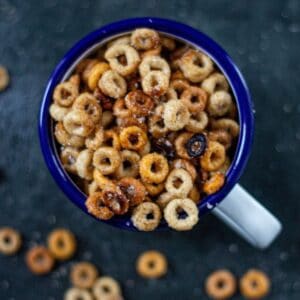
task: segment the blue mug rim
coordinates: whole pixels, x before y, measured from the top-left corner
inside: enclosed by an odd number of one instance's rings
[[[52,96],[55,85],[59,83],[70,66],[86,51],[101,40],[106,39],[112,36],[133,30],[140,27],[148,27],[175,36],[199,47],[205,51],[218,65],[226,76],[230,83],[237,103],[240,125],[240,133],[235,154],[231,166],[226,175],[226,182],[222,189],[215,194],[207,196],[198,205],[200,215],[206,214],[222,201],[238,181],[244,170],[250,155],[251,147],[253,142],[254,124],[253,105],[248,87],[240,71],[228,54],[213,40],[205,34],[185,24],[173,20],[167,19],[148,17],[126,19],[108,24],[90,33],[76,43],[64,56],[54,70],[50,77],[41,103],[38,128],[41,148],[47,167],[58,185],[71,201],[86,213],[90,215],[87,211],[84,203],[86,198],[85,194],[77,187],[63,168],[56,154],[50,117],[49,112],[49,107],[52,101]],[[110,220],[102,222],[124,229],[136,230],[131,221],[130,216],[126,215],[125,216],[115,217]],[[158,228],[166,227],[165,221]]]

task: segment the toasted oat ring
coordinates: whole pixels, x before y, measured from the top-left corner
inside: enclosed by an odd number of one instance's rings
[[[99,62],[93,66],[88,74],[87,79],[87,83],[90,90],[95,90],[102,75],[105,71],[109,70],[109,66],[107,63],[103,62]]]
[[[149,195],[154,196],[158,195],[159,194],[163,191],[165,187],[164,183],[146,183],[145,181],[144,185]]]
[[[150,71],[143,77],[142,82],[142,87],[144,92],[151,97],[156,98],[154,97],[159,97],[164,94],[165,94],[169,86],[169,79],[167,75],[161,71]]]
[[[192,181],[196,181],[195,180],[197,176],[197,173],[195,168],[193,164],[189,161],[185,159],[177,159],[172,162],[172,167],[175,169],[183,169],[187,171],[190,174]]]
[[[122,97],[126,94],[127,89],[127,85],[125,79],[119,75],[116,71],[111,70],[107,70],[109,71],[104,72],[98,83],[98,85],[101,90],[104,94],[116,99]]]
[[[53,256],[57,259],[62,261],[70,259],[75,254],[76,248],[76,240],[74,234],[70,231],[66,229],[56,229],[50,233],[47,239],[47,245],[49,250]]]
[[[218,130],[213,130],[208,132],[208,139],[212,141],[216,141],[220,143],[224,146],[226,150],[229,149],[232,143],[232,137],[227,131],[220,129],[216,129]]]
[[[226,270],[218,270],[209,275],[205,283],[205,288],[207,295],[213,299],[219,300],[228,299],[233,296],[236,291],[236,280],[232,273]]]
[[[93,177],[95,181],[97,184],[98,189],[101,191],[103,191],[105,188],[114,186],[114,182],[103,175],[99,170],[95,169],[94,169],[93,173]]]
[[[243,296],[247,299],[260,299],[264,297],[269,293],[270,287],[270,281],[266,274],[261,271],[254,269],[250,269],[240,280],[240,289]]]
[[[185,129],[189,131],[194,133],[198,133],[203,132],[206,127],[207,127],[209,120],[206,112],[202,111],[200,111],[196,113],[191,115],[189,121],[185,127]]]
[[[121,159],[118,151],[115,149],[111,147],[101,147],[95,151],[93,157],[93,165],[104,175],[106,175],[111,174],[115,172],[119,166],[121,162]]]
[[[181,129],[186,125],[188,124],[190,118],[190,114],[187,107],[184,104],[181,100],[169,100],[164,106],[164,110],[163,117],[165,126],[169,129],[175,131],[177,131]]]
[[[200,111],[204,111],[207,101],[207,93],[202,89],[194,86],[190,86],[189,88],[184,90],[181,95],[181,99],[183,103],[187,106],[190,112],[196,113]]]
[[[214,73],[212,74],[202,82],[201,86],[202,90],[203,88],[207,93],[212,94],[217,91],[221,90],[224,91],[228,91],[229,86],[228,85],[226,78],[222,74],[218,73]]]
[[[139,173],[139,166],[140,156],[136,152],[128,150],[123,150],[120,154],[121,158],[121,162],[118,168],[115,173],[117,178],[130,177],[137,177]]]
[[[222,129],[230,133],[233,138],[236,138],[239,134],[239,130],[240,130],[239,126],[237,122],[231,119],[226,118],[222,118],[212,122],[211,127],[212,125],[212,129]]]
[[[132,221],[134,226],[138,229],[142,231],[152,231],[159,225],[161,218],[161,212],[159,206],[152,202],[143,202],[136,207],[133,212],[131,218]]]
[[[151,153],[146,155],[142,158],[140,162],[139,169],[140,174],[143,181],[149,183],[160,183],[164,181],[168,174],[169,170],[168,162],[166,158],[163,156],[157,153]]]
[[[148,139],[146,133],[140,128],[136,126],[128,126],[130,127],[123,128],[120,133],[120,137],[119,135],[121,146],[124,148],[132,150],[141,150],[146,144]]]
[[[96,280],[98,276],[98,272],[95,266],[92,264],[88,262],[80,262],[72,266],[70,273],[70,279],[72,284],[76,287],[84,289],[92,288],[92,287]]]
[[[102,116],[101,125],[104,127],[102,128],[107,128],[112,122],[114,119],[113,115],[111,111],[107,110],[108,111],[103,111]]]
[[[184,132],[177,137],[175,141],[175,147],[177,155],[182,158],[186,159],[190,159],[190,157],[188,154],[185,146],[187,142],[193,135],[193,134],[188,132]]]
[[[77,110],[71,110],[64,118],[63,123],[64,127],[69,134],[83,137],[87,137],[93,130],[95,126],[93,121],[91,119],[88,114],[83,111]]]
[[[21,236],[19,232],[12,228],[7,227],[3,227],[1,228],[0,229],[0,253],[4,254],[5,255],[12,255],[18,252],[21,246],[22,242]]]
[[[211,178],[204,182],[203,187],[203,191],[208,195],[213,194],[220,190],[223,185],[224,185],[225,181],[225,177],[224,173],[218,172],[217,172],[213,174],[212,173]]]
[[[0,92],[5,90],[9,84],[10,80],[9,74],[6,68],[0,65]]]
[[[108,299],[115,300],[121,300],[121,298],[119,298],[121,294],[121,290],[120,286],[116,280],[111,277],[105,276],[101,276],[103,277],[98,278],[94,284],[92,289],[93,293],[93,294],[97,300],[105,299],[110,300]]]
[[[192,188],[193,186],[193,182],[190,174],[184,169],[173,169],[170,173],[166,181],[165,187],[167,191],[168,192],[172,194],[176,195],[179,197],[186,197]]]
[[[131,207],[137,205],[141,203],[145,200],[146,193],[146,189],[144,185],[141,182],[141,181],[131,177],[124,177],[118,182],[118,186],[125,195],[129,200],[129,204]]]
[[[55,104],[65,107],[69,107],[71,106],[78,95],[78,86],[70,82],[65,82],[58,84],[55,89],[53,95],[53,99]]]
[[[217,91],[212,94],[211,95],[208,102],[207,110],[210,116],[216,117],[220,117],[223,116],[228,113],[232,106],[232,98],[230,94],[228,92],[224,91]]]
[[[139,66],[139,72],[141,77],[143,77],[147,75],[150,71],[157,70],[162,72],[168,76],[169,79],[171,71],[169,65],[166,60],[159,56],[154,56],[156,55],[153,56],[148,56],[144,57],[140,65]]]
[[[95,193],[90,194],[85,203],[86,206],[89,213],[99,219],[103,220],[107,220],[111,219],[114,215],[114,214],[109,208],[104,205],[102,197],[102,192],[93,192]]]
[[[181,231],[191,230],[197,223],[199,219],[198,214],[198,209],[194,201],[188,198],[184,198],[186,199],[174,199],[170,201],[167,205],[164,210],[164,215],[165,219],[170,227],[176,230]],[[179,211],[183,211],[186,215],[186,217],[185,218],[181,218],[178,213]]]
[[[54,119],[56,121],[62,121],[67,114],[70,110],[70,108],[68,107],[63,107],[57,104],[53,103],[50,105],[49,112],[53,120]]]
[[[168,266],[167,261],[165,256],[159,252],[154,250],[150,250],[143,253],[139,256],[136,263],[136,267],[137,273],[143,277],[148,278],[159,278],[163,276],[167,273]]]
[[[64,169],[71,173],[77,174],[76,162],[79,152],[77,149],[70,147],[65,147],[60,154],[60,158],[63,165]]]
[[[93,170],[94,168],[92,163],[93,161],[93,151],[88,149],[83,149],[79,154],[75,163],[76,168],[77,172],[77,175],[82,178],[88,180],[92,180],[93,178]]]
[[[213,141],[209,141],[206,149],[204,153],[200,158],[200,163],[202,168],[207,171],[215,171],[219,169],[224,163],[226,158],[225,147],[221,144],[219,142]]]
[[[54,265],[54,259],[49,251],[46,247],[42,246],[36,246],[32,248],[26,253],[26,263],[31,272],[37,275],[43,275],[49,273],[52,269]]]
[[[64,300],[79,300],[77,299],[84,300],[93,300],[92,296],[88,290],[76,288],[72,287],[74,288],[69,288],[66,292],[64,296]]]
[[[79,148],[83,146],[85,141],[83,137],[78,136],[69,134],[65,129],[62,122],[58,122],[55,126],[55,129],[54,134],[56,139],[59,143],[60,144],[64,146],[68,146],[76,148]]]
[[[162,210],[166,207],[169,202],[179,197],[168,192],[163,192],[165,193],[160,194],[157,200],[156,201],[156,202]]]
[[[125,101],[123,98],[120,98],[116,100],[113,106],[113,112],[114,116],[121,118],[126,118],[131,116],[131,114],[130,110],[126,108]]]
[[[195,202],[197,205],[200,202],[201,198],[200,192],[196,186],[194,185],[192,189],[190,191],[188,195],[188,199],[189,198]]]
[[[154,103],[152,99],[142,91],[140,90],[136,90],[128,93],[125,98],[125,103],[127,107],[132,113],[134,115],[141,116],[145,116],[149,115],[152,111],[154,107]]]
[[[104,135],[103,139],[102,146],[112,147],[116,150],[120,150],[121,146],[119,136],[115,129],[104,130]]]
[[[164,107],[161,103],[160,105],[156,106],[155,111],[154,109],[154,114],[150,116],[148,121],[149,131],[152,135],[153,137],[158,138],[165,136],[168,132],[169,131],[167,127],[165,125],[163,117]]]
[[[158,47],[160,43],[160,38],[158,33],[154,30],[146,28],[139,28],[141,29],[137,29],[132,33],[131,38],[131,45],[135,48],[139,50],[148,50],[153,49]]]
[[[89,149],[94,151],[99,148],[102,144],[104,139],[104,132],[103,128],[99,126],[100,127],[96,127],[94,132],[92,136],[88,136],[85,140],[85,146]]]

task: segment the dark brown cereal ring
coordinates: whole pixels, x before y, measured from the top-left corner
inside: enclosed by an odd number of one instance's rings
[[[202,89],[198,87],[192,86],[189,87],[182,92],[181,97],[182,102],[186,105],[190,112],[195,113],[196,113],[200,111],[204,111],[207,101],[207,93]]]
[[[267,275],[263,272],[259,270],[254,269],[250,269],[246,274],[244,274],[240,280],[240,289],[243,296],[247,299],[260,299],[264,297],[269,293],[271,284],[269,279]]]
[[[187,152],[186,148],[186,144],[188,141],[193,135],[192,133],[186,132],[182,132],[175,140],[175,146],[176,152],[178,156],[184,159],[190,159],[190,157],[188,153]]]
[[[22,241],[20,233],[14,229],[9,227],[4,227],[0,228],[0,253],[4,254],[5,255],[12,255],[17,253],[21,247]]]
[[[88,291],[84,289],[75,288],[73,287],[74,288],[69,288],[66,292],[64,296],[64,300],[93,300],[93,298],[89,291]]]
[[[9,84],[10,80],[10,79],[7,69],[5,67],[0,65],[0,92],[5,90]]]
[[[94,284],[92,289],[93,293],[93,294],[97,300],[105,299],[110,300],[121,300],[121,289],[119,284],[116,280],[111,277],[107,276],[103,276],[99,278],[98,278]]]
[[[88,262],[80,262],[72,266],[70,274],[70,278],[71,282],[74,286],[79,288],[86,289],[92,288],[92,287],[96,280],[98,276],[98,272],[95,266],[92,264]]]
[[[137,29],[132,33],[131,38],[131,45],[137,49],[140,50],[147,50],[154,49],[158,47],[160,43],[160,38],[158,33],[154,30],[146,28],[139,28],[141,29]]]
[[[142,91],[140,90],[136,90],[128,93],[125,98],[125,103],[127,107],[132,113],[133,115],[142,116],[146,116],[150,114],[154,106],[154,103],[152,99]]]
[[[54,265],[54,259],[50,252],[46,247],[42,246],[36,246],[32,248],[26,253],[26,258],[25,258],[27,266],[31,272],[37,275],[43,275],[49,273],[52,269]]]
[[[236,280],[232,273],[227,270],[218,270],[209,275],[205,283],[205,289],[208,296],[213,299],[219,300],[228,299],[233,296],[236,291]]]
[[[54,103],[64,107],[69,107],[71,106],[78,95],[78,86],[70,82],[63,82],[56,86],[55,91],[54,89],[53,97]]]
[[[123,128],[120,133],[120,137],[119,135],[121,146],[126,149],[139,151],[140,150],[144,147],[147,142],[148,139],[146,134],[142,129],[137,126],[128,126],[130,127]]]
[[[71,258],[75,254],[76,248],[76,240],[74,234],[70,231],[66,229],[56,229],[50,233],[47,239],[47,243],[48,247],[49,250],[54,257],[59,260],[66,260]]]
[[[123,191],[117,184],[117,186],[113,186],[105,187],[102,193],[102,198],[103,202],[114,214],[118,215],[122,215],[126,213],[128,211],[129,207],[129,199],[128,199]]]
[[[204,153],[200,158],[200,163],[202,168],[207,171],[215,171],[219,169],[224,163],[226,158],[225,147],[221,144],[219,142],[213,141],[209,141],[207,145],[206,149]]]
[[[106,206],[105,205],[103,201],[102,194],[101,192],[95,192],[90,195],[89,196],[86,201],[85,204],[87,208],[88,212],[97,218],[102,220],[106,220],[111,219],[114,215],[114,213]]]
[[[154,250],[150,250],[143,253],[138,257],[136,264],[136,269],[138,274],[145,278],[159,278],[163,276],[167,273],[168,266],[167,261],[165,256],[159,252]]]

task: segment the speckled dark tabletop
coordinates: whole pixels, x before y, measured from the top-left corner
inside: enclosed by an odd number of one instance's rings
[[[21,230],[24,235],[25,243],[20,254],[12,258],[0,257],[0,300],[43,299],[47,300],[62,299],[63,292],[69,286],[68,275],[69,263],[58,266],[51,275],[39,278],[30,274],[24,265],[24,253],[30,245],[45,241],[46,235],[53,227],[62,226],[71,228],[79,238],[79,250],[76,260],[90,260],[98,266],[102,273],[114,276],[122,283],[125,298],[133,300],[142,299],[205,299],[202,283],[207,274],[216,268],[225,267],[231,269],[238,276],[251,267],[258,267],[270,274],[274,288],[268,299],[277,300],[281,299],[300,300],[300,242],[299,219],[300,203],[299,198],[300,104],[299,100],[300,42],[300,4],[299,0],[273,1],[154,1],[125,1],[121,0],[83,1],[28,1],[0,0],[0,64],[6,65],[11,74],[11,87],[5,92],[0,94],[0,175],[0,225],[11,225]],[[204,217],[195,230],[185,233],[167,231],[151,234],[122,231],[99,223],[78,210],[63,194],[56,185],[47,170],[40,151],[37,133],[37,116],[42,94],[51,71],[70,46],[88,32],[109,22],[123,18],[146,15],[167,17],[179,20],[202,30],[222,45],[234,59],[248,82],[256,107],[256,131],[252,157],[240,182],[258,198],[282,220],[284,229],[279,239],[267,250],[262,252],[252,248],[211,215]],[[164,279],[151,281],[142,280],[135,274],[134,263],[139,252],[153,247],[168,255],[170,265],[168,274]],[[233,299],[242,299],[238,295]]]

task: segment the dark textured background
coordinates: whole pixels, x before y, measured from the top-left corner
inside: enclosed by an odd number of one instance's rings
[[[58,226],[70,227],[79,238],[79,250],[76,260],[88,259],[97,264],[102,273],[112,275],[121,281],[126,299],[173,299],[177,300],[206,299],[202,285],[204,279],[210,271],[222,267],[230,268],[236,275],[240,275],[251,267],[260,267],[272,277],[273,290],[268,299],[300,300],[300,240],[299,221],[300,201],[299,197],[300,103],[299,95],[300,9],[298,0],[274,1],[183,1],[125,1],[121,0],[85,1],[24,1],[0,0],[0,64],[7,66],[11,74],[11,87],[4,93],[0,93],[0,175],[0,225],[10,225],[20,229],[24,235],[25,243],[20,255],[12,258],[0,257],[0,300],[35,299],[48,300],[61,299],[64,291],[69,285],[67,273],[70,264],[59,265],[50,276],[38,278],[30,274],[24,264],[24,253],[31,244],[44,242],[48,231]],[[263,252],[253,249],[212,216],[205,216],[195,230],[186,233],[164,232],[147,234],[121,231],[101,224],[85,215],[69,202],[53,181],[47,170],[40,152],[37,131],[37,116],[41,98],[50,73],[64,53],[80,38],[95,28],[117,19],[146,15],[167,17],[179,20],[197,28],[208,34],[223,46],[235,60],[248,82],[256,107],[256,131],[253,153],[241,183],[257,197],[283,221],[284,229],[280,237],[268,250]],[[168,257],[170,265],[168,275],[163,279],[156,281],[146,281],[135,275],[134,264],[137,254],[150,248],[155,248],[165,253]]]

